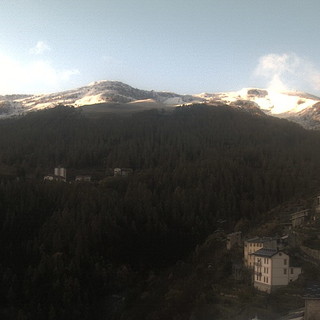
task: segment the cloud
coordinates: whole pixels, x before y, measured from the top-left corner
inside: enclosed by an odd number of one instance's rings
[[[320,91],[320,72],[314,65],[314,64],[305,58],[300,57],[294,53],[285,53],[281,54],[268,54],[261,57],[254,72],[254,76],[262,78],[266,80],[266,85],[269,89],[284,90],[315,90]]]
[[[50,61],[42,60],[37,60],[27,63],[23,63],[13,58],[0,53],[0,94],[25,93],[38,93],[51,92],[59,90],[65,86],[68,81],[70,81],[73,76],[81,74],[78,69],[60,70],[54,67]]]
[[[40,55],[46,52],[51,50],[51,49],[46,43],[42,41],[38,41],[36,45],[32,48],[29,51],[30,54],[36,55]]]

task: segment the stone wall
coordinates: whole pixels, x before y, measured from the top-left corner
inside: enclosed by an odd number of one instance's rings
[[[305,300],[305,311],[304,320],[320,320],[320,299],[310,299]]]

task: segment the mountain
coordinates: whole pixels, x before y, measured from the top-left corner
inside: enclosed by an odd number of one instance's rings
[[[225,104],[234,108],[238,108],[257,112],[259,110],[268,115],[288,119],[297,123],[307,128],[320,128],[320,98],[303,92],[293,91],[282,92],[271,90],[252,88],[245,88],[241,90],[232,92],[207,93],[184,95],[171,92],[166,92],[150,91],[138,89],[118,81],[111,81],[103,80],[90,83],[89,85],[66,91],[49,94],[35,95],[12,95],[0,96],[0,118],[17,115],[36,110],[53,107],[60,104],[67,105],[72,105],[76,107],[86,106],[87,111],[102,111],[106,112],[133,111],[144,109],[173,107],[181,105],[203,103],[213,105],[220,105]]]
[[[176,105],[194,102],[201,102],[204,100],[190,95],[181,95],[169,92],[163,92],[149,91],[137,89],[118,81],[109,81],[103,80],[91,83],[86,86],[66,91],[49,94],[20,96],[17,95],[12,98],[11,96],[0,96],[0,116],[5,117],[13,115],[22,114],[31,111],[53,107],[60,104],[67,105],[71,105],[78,107],[87,105],[108,104],[131,104],[140,103],[160,105]]]
[[[199,97],[203,97],[210,103],[222,102],[230,106],[239,107],[246,109],[251,108],[255,106],[268,115],[287,119],[297,123],[307,128],[320,128],[320,98],[303,92],[293,91],[280,92],[280,91],[262,89],[252,88],[245,88],[239,91],[210,94],[200,94]]]

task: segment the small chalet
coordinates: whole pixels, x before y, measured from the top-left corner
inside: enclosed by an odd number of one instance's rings
[[[262,248],[252,254],[254,258],[254,287],[261,291],[265,292],[270,293],[274,290],[280,287],[288,285],[290,281],[295,281],[301,273],[301,268],[294,267],[290,266],[290,257],[285,253],[277,249],[269,248]]]

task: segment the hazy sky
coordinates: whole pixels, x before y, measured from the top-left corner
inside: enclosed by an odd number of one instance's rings
[[[237,90],[249,86],[303,90],[320,95],[320,26],[319,22],[320,0],[140,0],[0,0],[0,93],[32,93],[49,92],[81,86],[97,80],[118,80],[142,89],[167,90],[179,93],[193,93]]]

